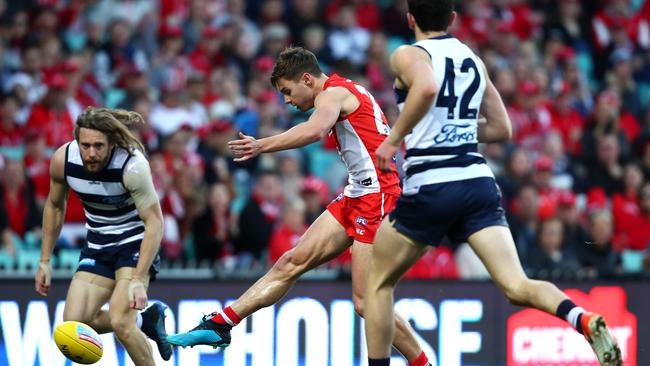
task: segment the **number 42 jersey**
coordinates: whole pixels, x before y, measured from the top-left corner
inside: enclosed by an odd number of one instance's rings
[[[407,195],[416,194],[421,186],[432,184],[457,181],[481,177],[494,177],[483,157],[478,153],[477,124],[481,104],[486,86],[486,79],[481,62],[471,49],[451,35],[444,35],[438,37],[422,40],[412,45],[426,51],[430,56],[437,86],[439,90],[428,112],[405,139],[406,151],[404,167],[403,194]],[[396,89],[398,105],[402,110],[407,91]]]

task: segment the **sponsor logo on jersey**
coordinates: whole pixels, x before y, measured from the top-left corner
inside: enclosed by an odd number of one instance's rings
[[[360,184],[365,186],[369,186],[372,185],[372,178],[370,177],[360,181]]]
[[[360,225],[367,225],[368,221],[365,217],[359,216],[358,215],[355,219],[355,222]]]
[[[476,132],[475,128],[471,125],[467,124],[446,124],[442,126],[439,134],[434,137],[434,142],[438,144],[447,142],[451,143],[460,142],[476,142]]]

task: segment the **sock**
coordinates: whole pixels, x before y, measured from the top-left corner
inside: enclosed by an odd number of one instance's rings
[[[368,361],[368,366],[390,366],[390,358],[380,359],[373,359],[369,358]]]
[[[558,307],[556,314],[558,317],[563,319],[570,323],[579,333],[583,334],[582,325],[580,321],[582,314],[586,312],[583,308],[576,305],[569,299],[565,299],[567,300],[562,301]]]
[[[425,366],[429,365],[428,359],[424,352],[422,352],[418,357],[410,361],[409,362],[409,366]]]
[[[233,326],[235,326],[241,322],[240,317],[232,310],[229,305],[216,315],[210,319],[219,324]]]
[[[136,316],[136,327],[140,329],[142,327],[143,321],[142,315],[139,311]]]

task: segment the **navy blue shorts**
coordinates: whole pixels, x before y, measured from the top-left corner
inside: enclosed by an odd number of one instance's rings
[[[501,193],[494,179],[490,177],[482,177],[466,180],[422,186],[417,194],[411,195],[401,195],[394,210],[390,214],[390,220],[398,231],[418,242],[435,246],[439,245],[445,235],[455,244],[466,241],[469,236],[484,228],[492,226],[508,226],[501,203]]]
[[[136,267],[139,258],[140,246],[140,242],[122,245],[99,250],[95,250],[84,248],[81,252],[77,271],[83,271],[88,272],[112,279],[115,279],[115,272],[122,267]],[[149,271],[150,281],[153,281],[159,271],[160,258],[157,254]]]

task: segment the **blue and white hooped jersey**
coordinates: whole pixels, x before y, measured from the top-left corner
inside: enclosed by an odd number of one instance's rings
[[[408,195],[417,193],[421,186],[432,184],[465,180],[480,177],[494,177],[485,160],[478,151],[477,121],[486,85],[486,78],[480,60],[469,47],[450,35],[442,36],[419,41],[413,45],[422,48],[430,55],[436,82],[439,88],[437,96],[428,112],[405,139],[406,151],[404,167],[403,194]],[[398,105],[401,111],[408,91],[396,90]]]
[[[66,159],[64,171],[66,183],[79,197],[83,205],[86,219],[87,237],[87,249],[94,251],[141,242],[144,237],[144,223],[140,218],[133,199],[123,183],[124,168],[130,159],[146,159],[140,151],[136,150],[134,155],[130,155],[126,150],[116,146],[113,151],[105,168],[96,174],[90,173],[84,169],[77,141],[71,141],[66,148]]]

